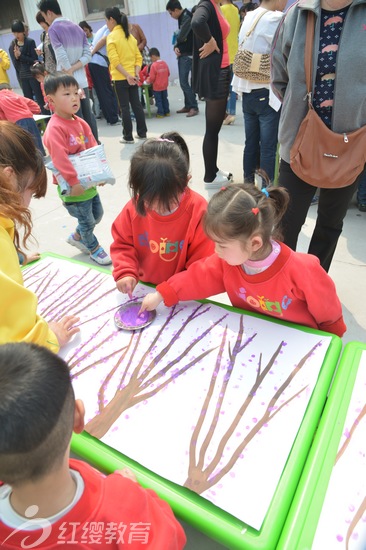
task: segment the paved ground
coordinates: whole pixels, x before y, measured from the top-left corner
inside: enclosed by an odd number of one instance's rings
[[[366,213],[359,213],[354,200],[349,209],[345,222],[344,231],[339,243],[330,272],[336,284],[343,307],[348,330],[343,339],[344,343],[356,340],[366,342],[366,231]],[[138,142],[134,145],[123,145],[118,142],[121,135],[121,126],[110,127],[102,120],[98,122],[100,140],[104,143],[109,163],[117,180],[116,185],[101,188],[100,193],[105,212],[104,218],[95,231],[101,243],[107,250],[111,243],[110,227],[115,218],[129,198],[127,183],[130,157],[138,146]],[[62,206],[52,183],[45,199],[33,200],[32,207],[34,226],[34,234],[38,241],[37,249],[43,252],[48,251],[92,263],[88,258],[66,243],[65,239],[74,228],[74,222]],[[163,132],[170,130],[179,131],[185,138],[189,146],[191,157],[192,188],[205,195],[203,177],[204,170],[201,150],[204,127],[204,102],[199,102],[200,112],[198,116],[189,119],[182,114],[175,114],[176,110],[182,107],[182,94],[179,87],[170,87],[169,96],[172,117],[163,119],[147,119],[148,137],[157,137]],[[237,104],[237,117],[233,125],[223,127],[220,134],[219,159],[218,165],[221,169],[233,172],[236,183],[242,181],[242,155],[244,139],[243,120],[240,100]],[[222,547],[185,525],[189,539],[187,549],[202,550],[217,550]],[[299,242],[299,251],[306,251],[316,215],[316,206],[312,206]],[[220,299],[228,303],[226,295],[220,295]]]

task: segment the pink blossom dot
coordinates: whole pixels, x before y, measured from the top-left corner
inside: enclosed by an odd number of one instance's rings
[[[341,535],[337,535],[336,539],[338,540],[336,541],[342,542],[343,540],[343,536]]]
[[[236,437],[240,437],[241,436],[241,432],[237,432],[236,435]]]
[[[349,504],[349,509],[352,513],[355,509],[355,506],[351,504],[350,506]]]
[[[235,478],[236,477],[234,472],[230,472],[230,477]]]
[[[258,419],[254,417],[252,419],[253,423],[257,423]]]
[[[125,416],[126,421],[127,420],[129,419],[129,415],[127,413]]]

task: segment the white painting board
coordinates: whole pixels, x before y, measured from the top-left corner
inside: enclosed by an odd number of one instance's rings
[[[312,550],[365,550],[366,546],[366,351],[363,350],[341,438],[335,463],[332,472],[313,543]]]
[[[128,297],[118,292],[112,277],[87,266],[60,259],[48,257],[24,270],[25,284],[39,296],[39,311],[48,321],[57,320],[67,314],[79,314],[81,333],[60,353],[70,365],[76,397],[83,399],[86,409],[86,430],[105,443],[165,478],[188,487],[257,530],[261,528],[317,380],[331,337],[303,331],[225,309],[211,303],[185,302],[173,308],[159,307],[153,324],[141,331],[120,331],[114,326],[113,316],[119,305],[130,302]],[[141,299],[152,288],[140,284],[135,288],[133,300]]]

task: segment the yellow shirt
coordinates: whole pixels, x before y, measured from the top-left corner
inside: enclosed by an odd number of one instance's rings
[[[227,4],[219,6],[225,18],[230,24],[230,32],[227,38],[229,56],[230,64],[233,64],[234,58],[236,53],[238,49],[238,36],[240,28],[240,19],[239,12],[236,6],[232,4]]]
[[[10,59],[7,53],[2,49],[0,49],[0,84],[6,83],[8,84],[10,83],[9,76],[8,77],[7,71],[10,67]]]
[[[23,341],[33,343],[44,346],[57,353],[59,346],[56,336],[50,329],[46,321],[37,314],[37,298],[35,294],[24,286],[23,279],[16,250],[14,244],[14,223],[9,219],[0,216],[0,344]]]
[[[126,71],[133,76],[135,75],[135,67],[138,66],[141,68],[142,62],[142,56],[138,48],[136,39],[130,34],[127,40],[121,25],[116,25],[107,38],[106,47],[107,45],[107,53],[110,63],[110,69],[112,80],[126,80],[126,78],[121,72],[116,69],[117,65],[121,64]]]

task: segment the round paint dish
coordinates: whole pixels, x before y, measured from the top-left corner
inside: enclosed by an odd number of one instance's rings
[[[114,321],[117,328],[127,330],[138,330],[150,325],[156,316],[156,311],[145,311],[138,315],[142,302],[137,303],[129,304],[119,307],[114,316]]]

